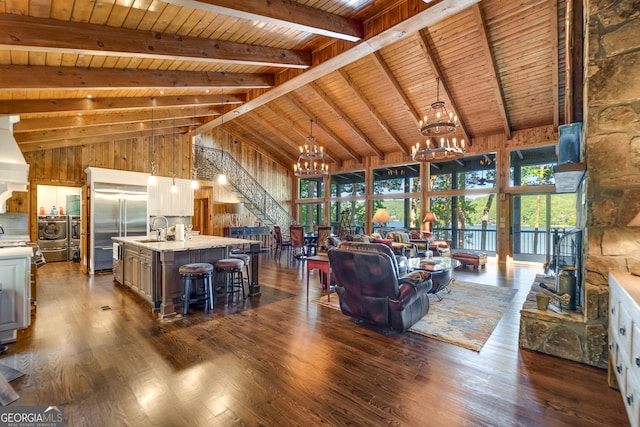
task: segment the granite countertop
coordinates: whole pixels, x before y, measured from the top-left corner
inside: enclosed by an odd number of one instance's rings
[[[115,242],[120,242],[159,252],[168,252],[185,251],[212,248],[226,247],[236,245],[245,245],[253,243],[262,243],[256,240],[231,238],[216,236],[209,236],[195,235],[184,241],[156,241],[155,239],[144,236],[126,237],[125,238],[115,237],[111,238]]]

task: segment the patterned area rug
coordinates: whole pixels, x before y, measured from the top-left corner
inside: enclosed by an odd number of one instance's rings
[[[479,352],[493,331],[517,292],[517,289],[496,287],[458,280],[454,280],[449,287],[451,293],[441,292],[442,301],[438,301],[434,295],[430,295],[430,309],[427,315],[417,322],[409,331],[418,334],[433,338]],[[315,303],[339,310],[339,299],[336,293],[332,293],[331,302],[327,304],[327,295],[313,300]]]

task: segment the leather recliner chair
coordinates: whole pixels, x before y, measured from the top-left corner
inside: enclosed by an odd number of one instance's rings
[[[392,250],[384,244],[348,243],[344,242],[339,247],[330,249],[328,253],[331,269],[332,283],[335,283],[342,313],[351,317],[385,328],[389,327],[399,332],[404,332],[429,312],[429,300],[428,293],[432,285],[429,272],[418,270],[402,276]]]

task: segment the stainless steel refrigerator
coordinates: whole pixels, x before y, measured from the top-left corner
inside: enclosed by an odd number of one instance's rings
[[[90,240],[91,252],[91,273],[113,271],[113,244],[112,237],[146,236],[148,220],[147,215],[147,186],[120,185],[116,184],[95,183],[91,193],[91,236]]]

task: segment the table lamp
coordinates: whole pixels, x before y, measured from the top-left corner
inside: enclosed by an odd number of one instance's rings
[[[432,223],[437,222],[437,218],[435,214],[432,212],[430,211],[426,213],[424,219],[423,218],[423,223],[428,223],[428,231],[431,232],[432,230]]]
[[[390,215],[389,214],[385,208],[379,208],[375,213],[372,219],[372,222],[376,222],[380,223],[380,235],[383,236],[383,231],[384,223],[391,221]]]

